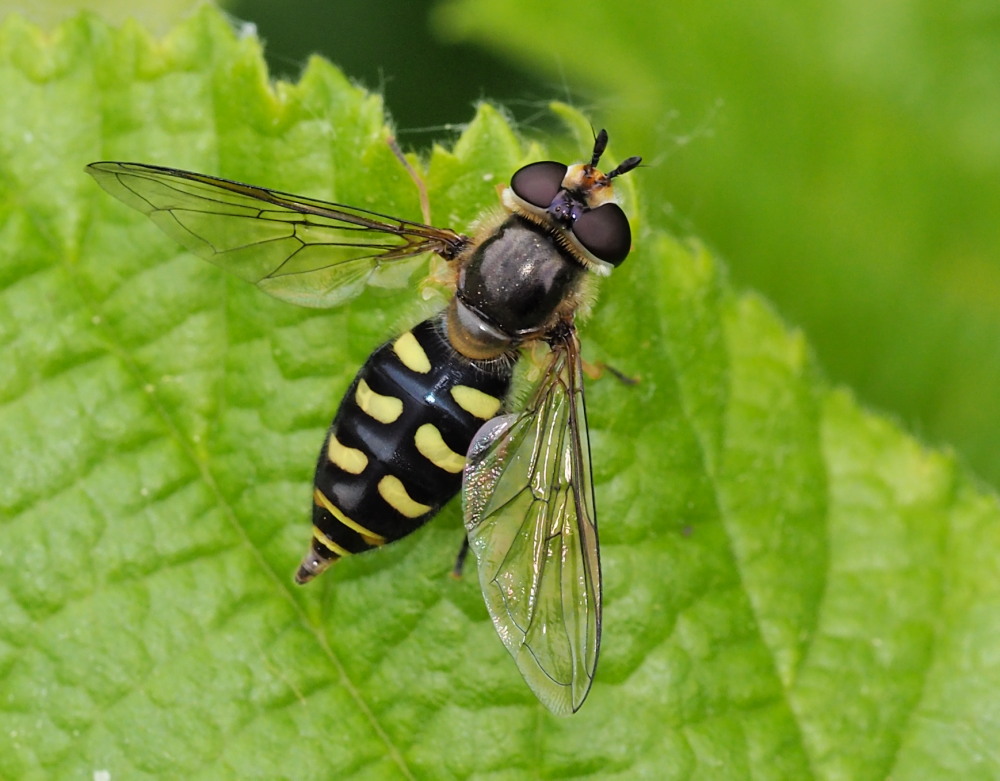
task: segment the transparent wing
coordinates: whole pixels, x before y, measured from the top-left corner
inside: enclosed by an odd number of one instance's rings
[[[581,706],[591,686],[599,650],[601,615],[601,575],[587,427],[578,344],[575,331],[568,325],[564,336],[552,341],[551,360],[530,404],[520,413],[503,416],[487,423],[477,434],[470,449],[464,484],[465,522],[470,546],[478,560],[481,588],[496,629],[527,682],[543,704],[556,714],[573,713]]]
[[[452,259],[469,240],[460,234],[348,206],[320,201],[181,170],[135,163],[96,162],[86,169],[108,193],[150,217],[163,231],[190,250],[278,298],[309,307],[333,307],[358,294],[369,281],[389,285],[403,284],[406,279],[393,279],[391,274],[375,276],[390,262],[430,252]]]

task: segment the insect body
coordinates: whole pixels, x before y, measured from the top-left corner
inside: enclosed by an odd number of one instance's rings
[[[474,362],[455,351],[446,337],[442,317],[429,319],[374,351],[345,396],[320,454],[314,482],[313,537],[310,548],[296,574],[296,582],[305,583],[343,555],[360,552],[402,537],[421,526],[459,491],[469,445],[478,429],[498,412],[509,387],[513,365],[508,361]]]
[[[358,373],[341,404],[319,456],[314,483],[313,537],[295,578],[307,582],[338,559],[401,538],[423,524],[463,487],[466,540],[478,559],[481,588],[494,625],[530,687],[547,707],[559,714],[577,711],[589,691],[597,661],[601,616],[601,577],[579,346],[573,321],[591,274],[608,275],[630,252],[631,234],[627,218],[614,199],[612,179],[638,166],[640,159],[633,156],[605,175],[595,168],[608,142],[603,129],[597,136],[590,162],[568,166],[548,160],[518,169],[502,196],[502,211],[481,221],[473,237],[344,205],[328,203],[184,171],[134,163],[96,162],[87,169],[108,192],[147,215],[185,246],[275,296],[305,306],[334,306],[354,296],[391,261],[429,252],[440,254],[454,271],[454,293],[446,309],[377,349]],[[550,347],[541,376],[522,410],[509,411],[507,395],[521,348],[539,341]]]

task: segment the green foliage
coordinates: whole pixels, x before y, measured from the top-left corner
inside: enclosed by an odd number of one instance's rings
[[[583,335],[585,353],[642,379],[633,387],[606,379],[587,386],[606,588],[604,645],[594,690],[580,714],[568,719],[551,718],[533,698],[491,628],[474,576],[455,583],[446,576],[462,533],[456,505],[409,539],[340,564],[310,588],[295,588],[290,577],[307,540],[313,458],[340,395],[371,348],[421,313],[411,296],[372,290],[341,311],[317,312],[284,305],[179,250],[142,217],[107,197],[81,170],[92,159],[131,159],[178,166],[413,217],[420,214],[415,188],[387,147],[382,105],[323,61],[313,60],[297,84],[268,84],[255,39],[237,39],[215,12],[205,10],[158,44],[132,25],[113,30],[91,17],[77,19],[50,38],[12,17],[0,27],[0,458],[0,778],[227,778],[885,778],[994,778],[998,772],[1000,528],[995,498],[979,492],[948,456],[928,450],[824,382],[804,341],[753,295],[738,295],[705,249],[669,238],[646,203],[635,252],[607,284]],[[460,227],[496,198],[495,188],[518,164],[545,151],[525,147],[497,110],[483,105],[454,149],[432,149],[426,171],[436,221]],[[634,153],[613,136],[609,160]],[[578,134],[585,120],[561,106]],[[629,175],[642,198],[644,169]]]
[[[803,326],[827,370],[866,401],[898,414],[933,441],[949,442],[983,476],[1000,486],[1000,389],[1000,234],[997,217],[1000,207],[1000,27],[992,4],[939,1],[874,3],[827,0],[777,0],[729,5],[693,2],[576,3],[571,14],[559,3],[444,0],[438,26],[452,38],[482,42],[528,68],[538,83],[565,81],[596,96],[595,121],[614,129],[614,138],[647,157],[645,208],[711,241],[731,264],[736,283],[762,291],[790,320]]]

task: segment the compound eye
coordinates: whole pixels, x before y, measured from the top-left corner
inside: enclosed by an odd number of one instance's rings
[[[567,171],[566,165],[552,161],[542,161],[527,165],[518,170],[511,178],[511,188],[518,197],[530,204],[543,209],[548,208],[560,190]]]
[[[599,259],[617,266],[627,257],[631,247],[631,232],[627,217],[622,209],[615,203],[607,203],[594,209],[582,213],[573,224],[572,231],[583,247]]]

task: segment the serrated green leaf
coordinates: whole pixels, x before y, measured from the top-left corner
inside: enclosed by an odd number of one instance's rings
[[[947,456],[928,450],[824,382],[804,341],[755,296],[736,294],[706,250],[669,239],[641,203],[643,169],[631,174],[646,219],[633,256],[608,281],[583,333],[585,354],[642,379],[635,387],[605,379],[587,386],[606,588],[603,654],[590,700],[575,717],[556,720],[533,699],[492,630],[474,576],[457,583],[446,577],[462,534],[456,505],[409,539],[339,564],[310,588],[295,588],[290,577],[306,544],[312,461],[341,393],[371,349],[424,312],[414,297],[373,290],[345,309],[318,313],[284,305],[179,250],[149,222],[109,198],[82,173],[84,163],[109,157],[173,165],[418,218],[417,190],[388,147],[382,105],[322,60],[313,60],[297,84],[269,84],[254,39],[237,39],[216,12],[207,9],[158,43],[133,26],[112,30],[91,16],[76,19],[50,38],[12,17],[0,27],[0,455],[0,777],[325,778],[989,778],[999,772],[997,709],[1000,671],[993,648],[1000,599],[998,507]],[[517,164],[545,152],[523,145],[499,112],[485,105],[453,149],[434,148],[425,170],[436,221],[464,229]],[[612,158],[646,151],[613,147]]]
[[[826,368],[866,400],[901,416],[933,441],[947,441],[995,486],[1000,485],[1000,408],[987,402],[1000,393],[1000,233],[996,229],[1000,200],[1000,79],[1000,27],[990,4],[937,1],[889,4],[820,1],[748,3],[721,9],[713,3],[579,3],[569,15],[559,3],[440,0],[434,17],[443,36],[500,51],[542,83],[548,78],[580,91],[596,104],[595,120],[619,126],[618,136],[646,152],[645,190],[648,208],[705,238],[731,261],[736,281],[762,291],[807,332]]]

